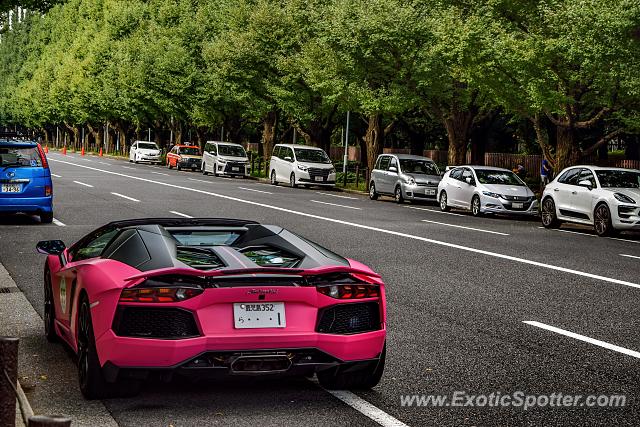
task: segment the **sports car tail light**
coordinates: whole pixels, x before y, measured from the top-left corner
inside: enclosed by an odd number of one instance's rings
[[[129,289],[124,289],[121,294],[119,301],[124,302],[151,303],[163,303],[180,302],[194,297],[201,294],[204,290],[199,288],[133,288]]]
[[[338,299],[352,299],[375,298],[380,297],[379,287],[371,284],[355,284],[351,285],[338,285],[322,286],[317,288],[318,292],[330,297]]]

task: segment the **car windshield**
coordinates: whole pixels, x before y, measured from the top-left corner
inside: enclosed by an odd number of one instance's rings
[[[295,148],[295,154],[297,161],[313,163],[332,163],[328,157],[324,151],[319,149],[311,149]]]
[[[200,151],[198,148],[194,147],[181,147],[180,150],[180,154],[187,155],[193,155],[198,156],[200,155]]]
[[[220,144],[222,145],[218,145],[218,154],[221,155],[233,157],[246,157],[246,152],[242,146],[228,145],[224,145]]]
[[[42,167],[42,161],[36,147],[30,148],[22,148],[0,147],[0,167],[10,167],[8,166],[16,167]]]
[[[602,188],[640,188],[640,172],[620,170],[595,170],[596,174]]]
[[[236,231],[202,231],[180,230],[172,230],[170,232],[174,238],[178,241],[180,245],[187,246],[208,246],[229,245],[235,241],[239,237],[240,233]]]
[[[520,186],[525,186],[525,183],[516,176],[513,172],[507,171],[494,170],[484,169],[475,169],[476,174],[479,182],[483,184],[511,185]]]
[[[400,159],[401,170],[405,173],[417,174],[436,175],[440,175],[437,166],[433,162],[425,160],[407,159]]]
[[[138,147],[139,149],[158,150],[158,148],[156,144],[154,143],[138,143]]]

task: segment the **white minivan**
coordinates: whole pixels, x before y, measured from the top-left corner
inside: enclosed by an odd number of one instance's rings
[[[135,141],[130,148],[129,157],[129,161],[137,163],[142,162],[146,162],[160,164],[161,158],[160,160],[161,153],[159,148],[155,142],[149,141]]]
[[[291,187],[295,187],[299,185],[312,186],[310,185],[327,186],[335,186],[336,178],[336,171],[330,159],[324,150],[316,147],[293,144],[277,144],[274,149],[270,162],[270,181],[274,186],[281,182],[288,182]]]
[[[249,173],[248,169],[249,161],[246,151],[242,145],[228,142],[211,141],[207,141],[204,148],[202,163],[202,173],[205,175],[212,173],[216,176],[221,175],[238,176],[245,177]]]

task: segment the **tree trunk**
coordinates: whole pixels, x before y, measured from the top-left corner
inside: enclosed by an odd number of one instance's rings
[[[551,152],[551,147],[549,141],[549,135],[545,126],[543,125],[541,116],[537,114],[530,119],[533,125],[536,135],[536,140],[541,149],[544,158],[550,163],[552,167],[556,167],[556,162]]]
[[[625,151],[625,157],[630,160],[640,160],[640,137],[636,136],[634,137],[630,137],[626,140]]]
[[[50,132],[45,128],[47,127],[42,127],[41,130],[44,136],[44,138],[43,142],[45,146],[48,146],[50,143],[51,138],[50,136]]]
[[[559,172],[565,168],[574,165],[578,163],[580,159],[580,153],[575,136],[575,129],[570,126],[557,126],[556,134],[557,138],[556,157],[556,166],[555,170]]]
[[[89,130],[95,141],[95,149],[98,153],[102,146],[103,140],[103,132],[101,128],[100,127],[96,128],[95,128],[90,124],[87,125],[87,126]],[[104,146],[103,149],[104,151]]]
[[[443,118],[443,123],[447,132],[449,144],[448,153],[448,164],[452,166],[460,165],[466,163],[467,145],[469,141],[471,126],[474,118],[477,113],[474,109],[466,111],[460,111],[454,108],[450,111],[448,115]]]
[[[374,113],[369,116],[368,121],[368,125],[365,137],[367,160],[367,166],[369,171],[373,170],[378,156],[383,153],[383,132],[381,122],[380,114]]]
[[[263,154],[265,158],[269,158],[272,154],[275,138],[275,130],[277,122],[277,113],[274,111],[270,111],[265,117],[263,121],[263,133],[262,138],[263,150]]]

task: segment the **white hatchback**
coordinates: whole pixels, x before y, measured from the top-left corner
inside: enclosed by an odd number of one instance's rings
[[[228,142],[209,141],[205,144],[202,162],[202,173],[205,175],[212,172],[215,176],[224,175],[245,177],[249,173],[248,169],[249,161],[246,151],[242,145]]]
[[[274,148],[270,161],[270,179],[272,184],[276,185],[281,182],[288,182],[291,187],[295,187],[298,185],[335,186],[336,180],[336,171],[331,161],[324,150],[316,147],[290,144],[277,144]]]
[[[598,167],[594,166],[573,166],[565,169],[552,181],[545,188],[542,198],[542,223],[547,228],[556,228],[563,222],[568,222],[592,225],[598,235],[603,236],[610,235],[622,230],[640,230],[640,170]]]
[[[145,141],[135,141],[130,148],[129,157],[129,161],[137,163],[142,162],[147,162],[151,163],[160,164],[161,160],[160,158],[161,154],[159,147],[157,146],[155,142]]]

